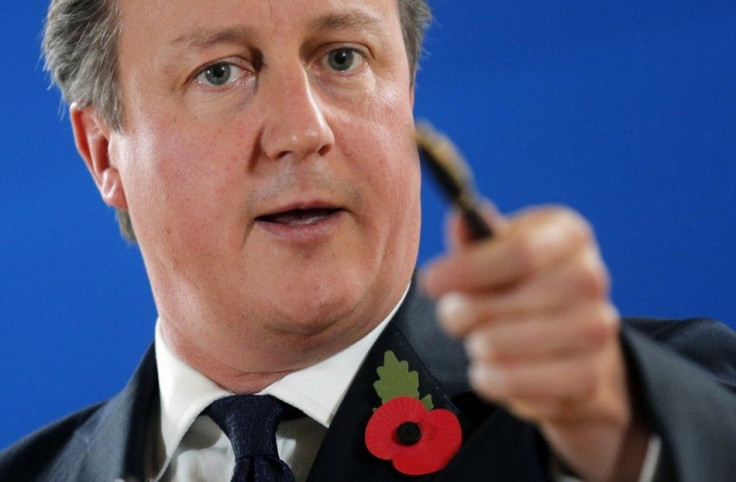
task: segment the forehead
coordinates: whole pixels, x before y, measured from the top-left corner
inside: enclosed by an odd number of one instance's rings
[[[148,48],[155,46],[170,45],[180,46],[187,41],[202,43],[212,31],[223,30],[237,31],[254,36],[268,34],[278,37],[296,33],[307,34],[319,30],[357,28],[369,28],[390,30],[391,25],[398,25],[399,13],[397,0],[173,0],[121,0],[119,5],[122,28],[122,39],[124,43],[135,43]]]

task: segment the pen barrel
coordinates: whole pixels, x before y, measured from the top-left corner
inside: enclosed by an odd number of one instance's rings
[[[459,208],[473,240],[489,239],[493,236],[493,232],[488,223],[482,216],[479,211],[477,202],[474,201],[467,198],[467,196],[463,196],[456,199],[456,204]]]

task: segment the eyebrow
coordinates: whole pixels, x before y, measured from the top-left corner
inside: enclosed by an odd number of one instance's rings
[[[171,42],[171,46],[178,46],[183,45],[200,49],[206,48],[221,43],[242,43],[245,39],[250,38],[253,34],[252,29],[244,27],[231,27],[233,28],[215,29],[217,30],[202,28],[178,37]]]

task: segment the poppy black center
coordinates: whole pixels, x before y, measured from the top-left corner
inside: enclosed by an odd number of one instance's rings
[[[421,431],[420,427],[417,423],[413,422],[404,422],[398,427],[397,432],[397,436],[398,440],[401,445],[413,445],[419,442],[421,438]]]

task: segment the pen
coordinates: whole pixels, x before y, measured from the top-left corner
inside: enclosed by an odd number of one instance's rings
[[[441,189],[454,205],[459,209],[469,228],[473,239],[477,240],[491,238],[493,233],[490,227],[480,214],[478,196],[474,185],[472,173],[467,163],[457,148],[449,138],[435,129],[428,122],[419,122],[416,127],[416,141],[420,156],[425,162]]]

